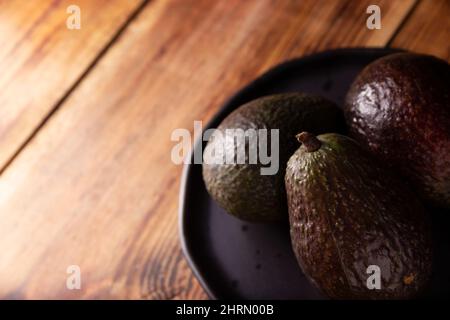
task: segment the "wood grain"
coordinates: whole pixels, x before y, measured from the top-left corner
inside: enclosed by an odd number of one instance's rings
[[[382,29],[372,31],[365,28],[366,8],[372,1],[243,1],[155,0],[149,4],[73,93],[6,170],[0,180],[0,253],[0,297],[17,298],[132,298],[165,299],[206,297],[182,256],[177,235],[177,213],[178,191],[181,168],[171,163],[170,154],[173,144],[170,140],[171,132],[178,127],[192,130],[193,120],[208,120],[228,97],[248,81],[280,61],[322,49],[349,46],[384,46],[413,5],[413,1],[378,1],[384,16]],[[82,274],[82,290],[68,291],[65,286],[67,265],[80,265]]]
[[[450,62],[450,1],[446,0],[422,0],[404,25],[399,31],[392,44],[395,47],[403,48],[422,53],[434,55]]]
[[[0,147],[0,170],[16,152],[64,94],[95,58],[131,14],[139,6],[140,0],[103,0],[99,1],[81,0],[75,1],[81,11],[81,30],[69,30],[66,26],[66,19],[71,15],[66,12],[67,7],[75,2],[69,0],[59,1],[42,0],[37,1],[9,0],[0,2]]]

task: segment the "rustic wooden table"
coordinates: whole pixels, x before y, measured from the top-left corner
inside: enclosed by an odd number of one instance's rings
[[[287,59],[330,48],[361,46],[393,46],[436,55],[449,60],[449,31],[450,1],[446,0],[314,0],[292,1],[248,0],[100,0],[0,0],[0,298],[105,298],[160,299],[207,298],[184,260],[180,247],[177,226],[178,193],[181,169],[170,161],[171,133],[176,127],[192,129],[194,120],[208,120],[226,99],[240,87],[272,66]],[[69,265],[80,265],[82,279],[81,291],[66,289],[67,269]],[[66,26],[67,6],[77,4],[81,10],[81,30],[69,30]],[[381,30],[366,29],[367,7],[376,3],[381,9]]]

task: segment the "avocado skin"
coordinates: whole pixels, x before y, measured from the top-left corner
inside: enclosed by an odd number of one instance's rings
[[[203,162],[203,178],[208,192],[217,203],[229,213],[242,220],[258,222],[263,222],[287,219],[286,193],[284,187],[284,176],[286,164],[290,156],[299,147],[294,135],[303,130],[309,130],[314,133],[341,132],[345,129],[345,121],[341,110],[333,103],[323,98],[299,93],[286,93],[259,98],[241,106],[226,117],[218,127],[223,133],[225,129],[279,129],[279,169],[276,175],[261,175],[260,171],[261,165],[257,164],[221,164],[209,165]],[[214,147],[214,140],[210,140],[206,148]]]
[[[450,96],[449,92],[450,74],[450,65],[444,61],[431,56],[408,53],[396,53],[382,58],[368,65],[358,76],[348,92],[344,109],[347,122],[349,126],[350,135],[371,151],[383,161],[401,173],[405,179],[409,179],[422,198],[432,205],[444,208],[450,208]]]
[[[285,179],[288,201],[291,239],[294,252],[301,267],[309,279],[327,296],[334,299],[407,299],[415,297],[425,288],[429,280],[432,266],[432,249],[430,223],[423,207],[414,194],[395,176],[372,159],[369,154],[350,138],[336,134],[324,134],[317,137],[323,144],[316,152],[307,152],[303,144],[288,161]],[[366,272],[368,265],[378,265],[381,269],[381,290],[369,290],[366,285],[369,276]],[[411,284],[406,284],[410,275],[415,276]]]

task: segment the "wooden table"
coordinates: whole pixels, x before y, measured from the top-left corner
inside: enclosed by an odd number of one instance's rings
[[[393,46],[436,55],[449,60],[449,32],[450,0],[337,0],[274,1],[266,0],[100,0],[0,0],[0,298],[25,298],[186,299],[207,297],[191,272],[180,250],[177,226],[178,193],[181,168],[171,162],[171,132],[178,127],[193,130],[193,120],[209,120],[224,101],[239,88],[272,66],[287,59],[330,48],[358,46]],[[366,7],[375,3],[381,7],[381,30],[366,29]],[[66,289],[67,269],[69,265],[80,265],[82,283],[81,290]],[[67,8],[72,3],[81,8],[81,30],[66,29]]]

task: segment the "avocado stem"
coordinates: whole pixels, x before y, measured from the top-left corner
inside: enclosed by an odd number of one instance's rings
[[[302,132],[298,134],[297,133],[296,137],[298,141],[304,145],[307,151],[308,152],[312,152],[316,151],[320,148],[322,143],[321,142],[315,135],[308,132]]]

